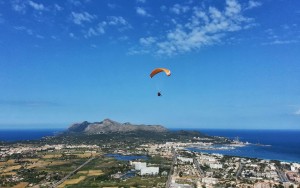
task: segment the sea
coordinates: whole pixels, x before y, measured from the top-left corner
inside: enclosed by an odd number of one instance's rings
[[[107,154],[104,156],[112,157],[118,160],[123,161],[137,160],[140,159],[148,159],[148,157],[143,155],[129,155],[113,154]]]
[[[191,148],[187,149],[198,152],[212,153],[216,153],[226,155],[246,157],[257,158],[271,160],[277,160],[289,162],[300,162],[300,130],[242,130],[208,129],[202,129],[197,131],[199,131],[208,135],[213,136],[220,136],[229,138],[234,140],[238,140],[243,142],[247,142],[251,143],[243,147],[235,147],[234,149],[214,150],[206,150]]]
[[[273,160],[277,160],[289,162],[300,162],[300,130],[247,130],[243,129],[239,130],[217,129],[193,129],[201,132],[211,136],[221,136],[226,137],[232,139],[238,139],[243,142],[247,142],[252,143],[243,147],[235,147],[235,149],[213,150],[203,150],[195,148],[187,148],[190,150],[198,152],[213,153],[235,156],[247,157],[264,159]],[[42,138],[46,136],[53,136],[65,130],[61,129],[42,129],[40,130],[0,130],[0,141],[12,142],[16,141],[29,140],[37,140]]]
[[[50,136],[54,136],[59,133],[64,131],[64,129],[16,129],[10,129],[4,130],[6,129],[0,129],[0,141],[11,142],[19,141],[32,140],[38,140],[44,138],[42,137]]]

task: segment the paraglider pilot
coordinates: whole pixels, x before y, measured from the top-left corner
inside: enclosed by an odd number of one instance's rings
[[[163,68],[157,68],[153,70],[150,75],[151,78],[157,74],[161,72],[165,72],[166,75],[169,76],[171,75],[171,71],[169,69]],[[159,90],[157,94],[158,97],[162,96],[161,92]]]

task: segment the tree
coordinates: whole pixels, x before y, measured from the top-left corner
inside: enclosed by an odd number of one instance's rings
[[[179,173],[179,177],[182,177],[183,176],[183,172],[181,170]]]

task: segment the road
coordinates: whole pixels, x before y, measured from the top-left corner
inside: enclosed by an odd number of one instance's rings
[[[195,157],[194,160],[193,160],[195,165],[196,165],[197,168],[200,173],[200,174],[203,178],[205,175],[205,174],[201,168],[199,163],[197,159]]]
[[[73,175],[79,170],[87,164],[94,159],[96,158],[94,157],[93,157],[89,159],[74,170],[71,172],[69,174],[59,181],[55,183],[53,183],[52,188],[55,188],[66,180]]]
[[[168,179],[166,183],[166,188],[169,188],[171,185],[172,178],[174,170],[174,166],[177,162],[177,154],[174,148],[172,152],[173,156],[173,157],[170,171],[168,177]]]
[[[244,164],[240,162],[239,165],[239,167],[236,173],[236,180],[240,175],[244,166]]]
[[[286,176],[281,170],[277,168],[276,171],[278,175],[281,182],[289,182],[288,178]]]

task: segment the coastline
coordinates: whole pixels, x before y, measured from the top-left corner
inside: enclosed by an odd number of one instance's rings
[[[225,137],[230,139],[234,139],[238,136],[240,141],[233,144],[216,147],[209,147],[209,146],[198,148],[190,147],[199,152],[214,153],[220,153],[220,154],[236,156],[257,158],[284,161],[291,162],[293,161],[300,162],[300,148],[296,146],[300,145],[300,131],[288,130],[283,131],[281,130],[250,130],[230,130],[208,129],[202,130],[197,128],[196,132],[197,131],[214,136],[218,136]],[[0,141],[5,143],[6,142],[14,142],[28,140],[38,140],[44,137],[49,136],[53,136],[57,133],[66,130],[64,129],[25,129],[21,130],[9,129],[2,129],[0,133]],[[281,137],[285,139],[283,140],[277,139]]]
[[[284,155],[280,153],[276,153],[270,152],[267,150],[265,150],[265,147],[273,147],[271,146],[265,146],[253,144],[247,144],[247,145],[235,147],[223,145],[207,147],[187,147],[185,148],[186,150],[195,152],[200,153],[212,154],[216,154],[235,157],[251,158],[255,159],[268,160],[277,160],[277,161],[293,163],[293,162],[300,163],[300,158],[289,156],[291,155]]]

